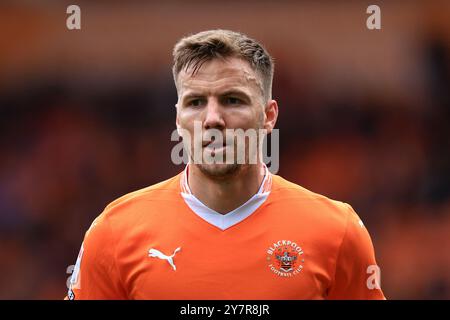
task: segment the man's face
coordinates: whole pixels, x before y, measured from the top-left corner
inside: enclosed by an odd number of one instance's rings
[[[262,82],[260,78],[247,62],[238,58],[229,58],[225,59],[214,59],[204,63],[200,69],[193,76],[191,70],[181,71],[177,80],[178,95],[177,112],[177,127],[188,132],[191,139],[182,134],[185,146],[191,146],[190,159],[203,173],[216,178],[225,177],[236,173],[245,166],[237,163],[238,150],[235,136],[229,134],[230,130],[226,133],[226,129],[254,129],[258,134],[258,129],[266,129],[269,133],[274,125],[272,109],[268,119],[266,110],[277,103],[272,100],[264,101],[263,95]],[[211,143],[211,135],[220,131],[223,137],[223,144],[217,139]],[[193,156],[196,146],[201,148],[201,161],[195,161]],[[205,163],[206,156],[223,159],[222,163]],[[234,155],[232,163],[225,163],[227,153],[232,154],[234,149]],[[249,152],[247,143],[246,147],[245,162],[248,163]],[[194,124],[201,128],[201,133],[194,129]]]

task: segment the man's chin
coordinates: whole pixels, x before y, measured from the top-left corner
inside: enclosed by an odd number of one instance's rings
[[[203,174],[211,178],[216,179],[224,179],[233,176],[239,172],[241,165],[237,164],[229,164],[223,163],[225,164],[198,164],[196,165]]]

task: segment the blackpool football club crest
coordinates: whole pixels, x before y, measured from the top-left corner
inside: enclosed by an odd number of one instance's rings
[[[303,268],[304,259],[303,256],[303,250],[297,243],[290,240],[280,240],[273,243],[267,251],[267,260],[269,269],[277,275],[283,277],[291,277],[295,276],[301,272]]]

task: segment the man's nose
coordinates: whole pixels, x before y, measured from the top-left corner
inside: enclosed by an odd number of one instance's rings
[[[203,125],[204,129],[220,128],[219,129],[226,127],[225,126],[225,122],[223,116],[223,111],[219,103],[212,99],[208,101],[207,106],[205,110],[206,113]]]

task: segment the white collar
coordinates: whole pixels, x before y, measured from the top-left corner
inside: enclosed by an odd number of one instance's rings
[[[265,176],[257,193],[239,207],[225,214],[222,214],[208,207],[195,197],[192,193],[188,184],[188,164],[185,169],[180,180],[181,194],[184,200],[191,210],[198,216],[207,222],[215,226],[223,231],[240,222],[247,218],[259,208],[265,201],[270,194],[272,182],[272,176],[266,165],[264,163]]]

